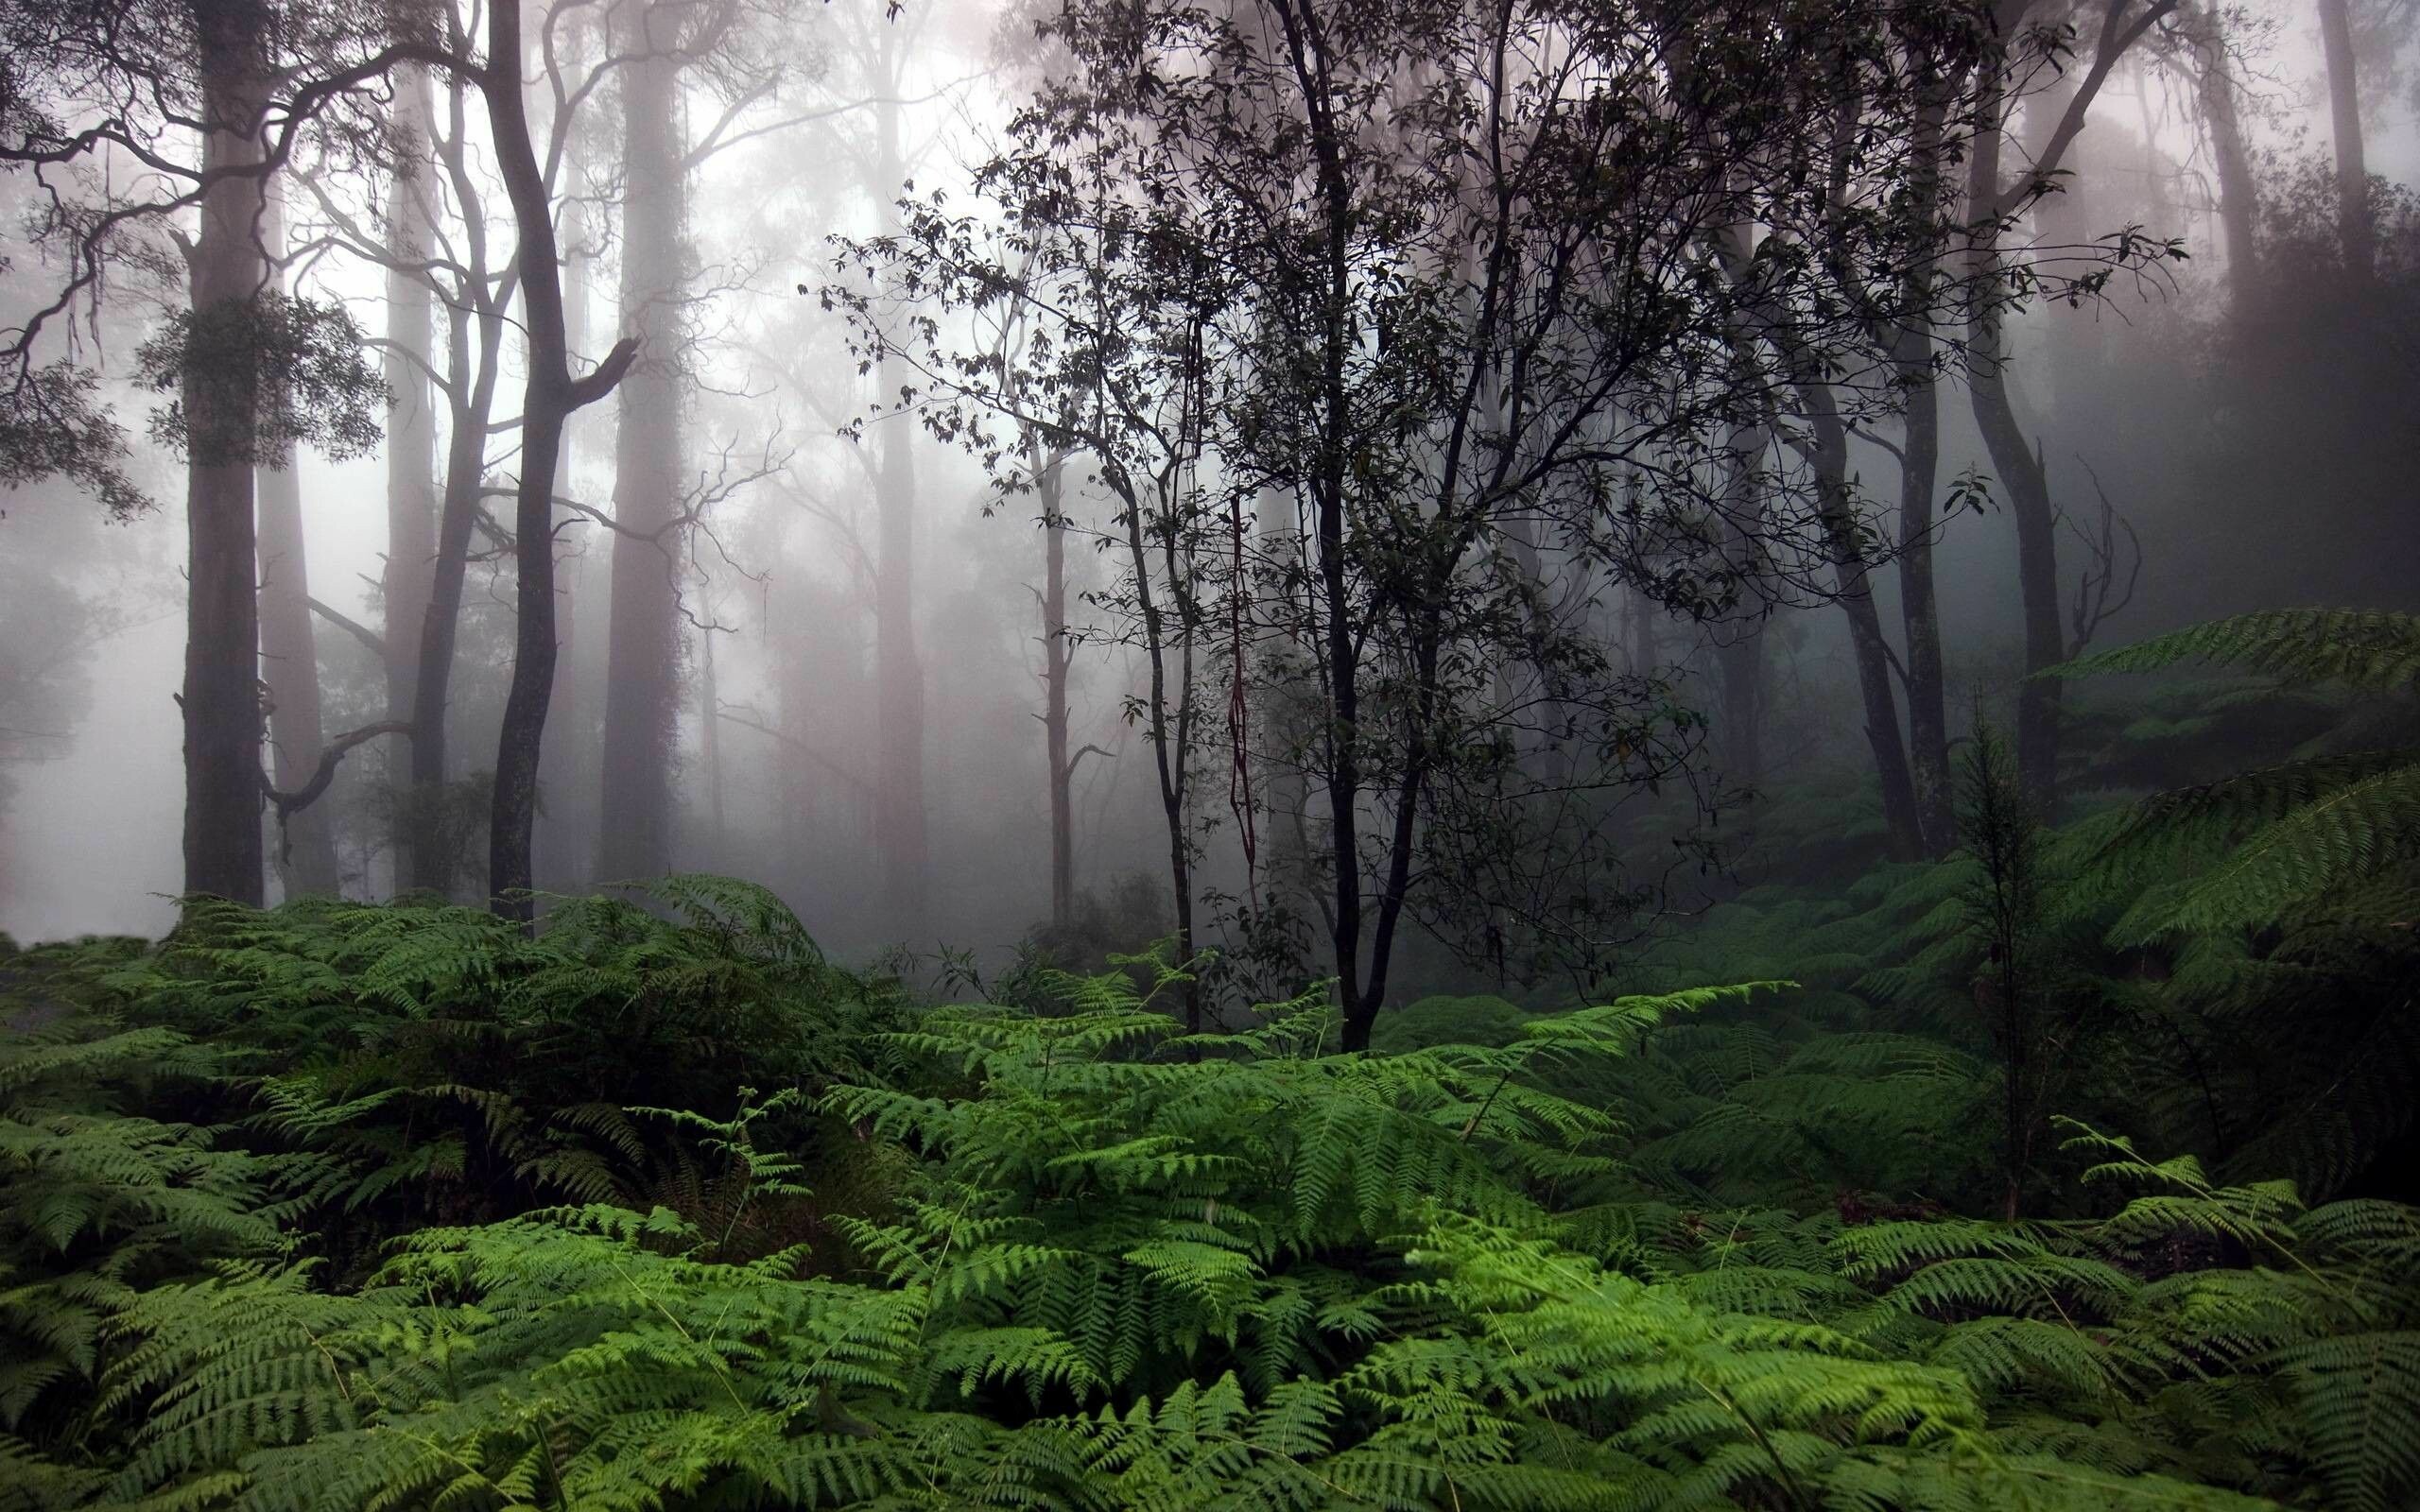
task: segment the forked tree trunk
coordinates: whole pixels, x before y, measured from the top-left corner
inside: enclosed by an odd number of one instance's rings
[[[516,259],[527,311],[527,373],[523,403],[521,472],[515,491],[516,634],[514,665],[499,737],[491,810],[488,886],[492,910],[527,924],[532,919],[532,842],[540,761],[556,662],[554,499],[563,425],[569,414],[613,391],[636,353],[636,342],[625,337],[596,371],[575,381],[568,369],[560,265],[548,190],[531,139],[521,81],[521,17],[517,5],[500,4],[490,9],[484,94],[497,164],[509,195],[518,237]]]
[[[2023,632],[2023,678],[2017,689],[2016,748],[2020,783],[2044,813],[2049,812],[2055,796],[2061,682],[2033,675],[2064,659],[2054,514],[2042,458],[2022,432],[2007,385],[2002,308],[2007,274],[1996,230],[1979,235],[1969,254],[1970,285],[1978,311],[1969,324],[1967,352],[1969,402],[2015,527]],[[1979,129],[1970,154],[1969,211],[1979,220],[1995,220],[2003,213],[2000,170],[2004,136],[2005,59],[1987,60]]]
[[[182,399],[197,450],[187,470],[188,592],[187,634],[182,693],[185,792],[182,842],[184,891],[256,905],[263,902],[263,810],[253,467],[249,455],[214,455],[204,438],[249,435],[252,385],[219,382],[188,369]],[[191,10],[199,50],[204,131],[199,234],[188,253],[191,306],[197,318],[240,310],[262,291],[268,272],[260,239],[266,180],[259,172],[243,172],[263,160],[255,129],[267,80],[266,8],[252,0],[193,0]]]

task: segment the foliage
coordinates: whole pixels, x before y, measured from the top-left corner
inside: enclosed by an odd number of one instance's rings
[[[42,949],[7,963],[9,1032],[0,1042],[0,1466],[11,1507],[2395,1507],[2420,1487],[2408,1425],[2420,1390],[2420,1214],[2376,1199],[2305,1208],[2286,1182],[2230,1182],[2070,1125],[2071,1170],[2113,1200],[2015,1225],[1827,1180],[1909,1181],[1992,1084],[1979,1061],[1935,1037],[1853,1027],[1873,1007],[1835,988],[1669,988],[1547,1015],[1501,1006],[1500,1042],[1329,1055],[1337,1016],[1323,988],[1266,1007],[1245,1031],[1186,1036],[1125,971],[1061,981],[1046,1012],[959,1004],[901,1017],[835,970],[761,892],[692,877],[654,903],[568,902],[534,940],[473,911],[428,904],[196,910],[177,939]],[[1903,920],[1959,906],[1950,868],[1897,868],[1847,905]],[[650,1197],[644,1176],[683,1161],[717,1174],[685,1202]],[[451,1160],[501,1181],[474,1212]]]

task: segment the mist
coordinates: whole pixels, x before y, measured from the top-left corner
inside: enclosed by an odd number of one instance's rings
[[[2420,9],[2409,0],[0,0],[0,1507],[203,1506],[2411,1506],[2420,1500]]]

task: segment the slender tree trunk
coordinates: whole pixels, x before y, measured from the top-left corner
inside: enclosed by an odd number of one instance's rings
[[[1967,359],[1969,402],[2015,525],[2024,644],[2024,676],[2017,692],[2016,745],[2020,783],[2044,813],[2049,812],[2055,795],[2061,685],[2058,679],[2032,676],[2065,659],[2055,534],[2055,515],[2041,457],[2023,434],[2007,385],[2002,307],[2007,277],[1996,228],[1985,227],[1970,251],[1970,287],[1979,307],[1968,328]],[[2000,205],[2000,163],[2004,140],[2004,59],[1987,63],[1979,129],[1971,148],[1969,201],[1982,218],[1996,219]]]
[[[2347,276],[2360,284],[2369,281],[2375,270],[2374,232],[2368,204],[2368,178],[2359,98],[2356,55],[2351,33],[2348,0],[2317,0],[2326,64],[2337,178],[2339,238]]]
[[[450,894],[456,885],[458,862],[438,812],[449,776],[447,739],[448,705],[471,542],[484,473],[486,431],[499,376],[504,327],[501,309],[491,304],[475,313],[456,309],[449,317],[449,369],[452,385],[442,499],[427,606],[422,623],[414,687],[411,789],[403,807],[413,833],[409,870],[411,888]]]
[[[530,137],[521,75],[521,15],[516,4],[491,7],[483,93],[499,171],[510,197],[518,240],[516,260],[527,315],[527,371],[523,406],[521,472],[515,493],[516,634],[514,665],[500,732],[491,811],[488,887],[490,905],[497,914],[527,923],[533,917],[531,861],[538,773],[556,660],[554,499],[563,425],[571,412],[610,393],[636,355],[636,342],[625,337],[596,372],[575,381],[568,370],[560,267],[549,193]]]
[[[2218,4],[2187,9],[2186,14],[2203,58],[2196,80],[2197,94],[2216,168],[2220,216],[2225,249],[2231,305],[2238,317],[2255,310],[2259,278],[2256,234],[2258,193],[2239,111],[2237,81],[2221,8]]]
[[[721,752],[719,703],[713,628],[700,627],[697,632],[700,689],[701,761],[705,770],[710,841],[718,855],[726,842],[725,782]]]
[[[388,719],[404,723],[413,720],[423,631],[427,620],[437,548],[436,428],[429,376],[433,369],[432,289],[410,266],[426,258],[430,231],[428,146],[431,119],[427,73],[408,64],[394,76],[397,122],[410,136],[397,158],[387,214],[387,234],[395,266],[387,274],[388,347],[383,374],[394,400],[387,439],[387,547],[383,581],[383,651]],[[396,804],[394,890],[408,885],[409,858],[418,846],[407,802]],[[409,747],[387,758],[389,789],[402,797],[411,783]]]
[[[641,337],[644,354],[620,388],[616,437],[612,599],[603,744],[601,870],[612,879],[662,876],[670,868],[673,773],[680,706],[680,540],[683,356],[679,335],[685,199],[679,129],[680,66],[666,35],[672,8],[648,8],[619,46],[643,57],[621,70],[624,112],[621,300],[625,327]]]
[[[557,663],[550,718],[571,736],[546,743],[541,775],[542,803],[534,852],[540,885],[552,892],[577,891],[593,856],[588,798],[599,783],[583,783],[586,752],[600,743],[580,726],[595,717],[586,713],[578,654],[586,620],[580,600],[592,580],[579,547],[587,522],[568,507],[557,508],[558,636],[562,648]],[[579,199],[567,201],[562,214],[566,351],[573,362],[579,362],[590,347],[589,308],[593,254],[586,242],[586,210]],[[566,420],[559,473],[564,492],[579,498],[576,471],[583,424],[578,415]],[[573,130],[566,150],[566,179],[576,191],[581,182],[584,132]]]
[[[1898,572],[1903,620],[1910,763],[1916,823],[1925,855],[1945,856],[1956,843],[1955,797],[1949,758],[1944,662],[1933,565],[1933,542],[1941,444],[1939,395],[1928,274],[1918,270],[1905,284],[1909,309],[1894,337],[1893,359],[1904,398]],[[1920,213],[1930,218],[1939,213],[1942,192],[1940,163],[1945,109],[1937,86],[1918,112],[1911,146],[1917,169],[1913,187]]]
[[[182,694],[185,782],[183,890],[256,905],[263,901],[262,772],[253,468],[248,455],[217,456],[198,450],[187,472],[188,587],[187,638]],[[267,76],[266,9],[254,0],[193,0],[192,11],[200,55],[204,131],[199,235],[189,253],[191,306],[197,316],[238,310],[261,293],[268,275],[261,242],[266,178],[241,171],[263,158],[255,126]],[[182,398],[195,439],[249,435],[254,384],[220,382],[189,371]]]
[[[880,859],[884,908],[891,934],[906,936],[921,932],[925,922],[928,859],[924,783],[925,689],[915,625],[915,554],[916,474],[912,435],[905,424],[883,426],[876,481],[878,525],[875,579],[876,741],[878,752],[874,819],[875,847]],[[888,218],[905,175],[899,104],[890,99],[875,108],[876,145],[872,183]],[[886,33],[884,77],[895,77],[899,70]]]
[[[1752,791],[1761,786],[1766,777],[1766,754],[1763,741],[1768,668],[1762,619],[1733,627],[1734,638],[1717,646],[1716,657],[1720,680],[1723,716],[1720,744],[1733,783]],[[1722,524],[1731,550],[1743,573],[1753,564],[1766,503],[1759,461],[1771,444],[1770,426],[1735,429],[1728,441]]]
[[[1798,384],[1807,410],[1811,435],[1809,455],[1816,473],[1817,505],[1835,577],[1834,595],[1847,617],[1864,718],[1864,731],[1874,757],[1891,854],[1897,860],[1913,860],[1925,853],[1913,778],[1901,730],[1889,648],[1872,594],[1869,565],[1860,539],[1847,472],[1847,431],[1830,387],[1819,377]]]
[[[1042,595],[1046,740],[1049,788],[1051,918],[1055,925],[1065,926],[1073,918],[1074,895],[1072,764],[1069,748],[1068,679],[1071,657],[1066,620],[1065,524],[1062,509],[1063,455],[1044,459],[1037,445],[1028,449],[1041,507],[1045,554],[1045,581]]]
[[[307,568],[306,538],[297,456],[282,467],[255,467],[258,526],[259,615],[264,680],[270,705],[269,728],[274,784],[287,793],[302,788],[318,766],[323,740],[320,693]],[[276,864],[285,897],[337,895],[341,885],[329,805],[316,802],[290,816],[282,826]],[[261,225],[264,249],[282,257],[285,244],[282,209],[272,194]]]

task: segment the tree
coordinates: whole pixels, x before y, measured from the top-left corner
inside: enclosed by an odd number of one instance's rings
[[[612,585],[600,791],[606,815],[598,866],[611,878],[645,878],[670,869],[674,751],[679,715],[683,524],[692,499],[684,490],[683,412],[694,379],[687,323],[694,290],[687,239],[687,180],[720,145],[721,129],[696,145],[683,142],[683,105],[685,88],[708,84],[725,96],[724,128],[780,78],[777,65],[742,66],[730,56],[749,12],[734,0],[651,0],[627,9],[613,47],[627,61],[622,68],[621,306],[644,353],[620,388],[615,437]]]
[[[2375,268],[2374,239],[2357,67],[2348,0],[2317,0],[2326,71],[2337,181],[2339,240],[2347,275],[2359,283],[2368,282]]]
[[[2018,688],[2014,743],[2018,772],[2033,802],[2047,810],[2055,793],[2059,742],[2059,683],[2035,675],[2071,655],[2057,556],[2058,518],[2041,452],[2028,439],[2008,389],[2005,323],[2022,292],[2043,286],[2047,275],[2010,257],[2005,245],[2026,209],[2053,187],[2092,105],[2123,55],[2176,7],[2177,0],[2104,0],[2090,60],[2027,166],[2010,175],[2003,170],[2008,118],[2031,73],[2065,51],[2067,32],[2031,28],[2035,0],[2002,0],[1994,13],[1997,42],[1982,63],[1979,127],[1969,161],[1967,275],[1977,290],[1964,355],[1971,406],[2015,526],[2026,679]],[[2131,228],[2110,239],[2117,261],[2181,254],[2172,245],[2147,243]],[[2071,277],[2070,299],[2095,292],[2108,274],[2105,266]],[[2096,249],[2059,248],[2053,257],[2098,256]]]
[[[495,912],[527,922],[532,919],[532,845],[541,752],[558,651],[555,622],[555,484],[564,423],[573,411],[608,396],[634,360],[639,343],[625,335],[595,369],[576,379],[570,371],[550,185],[530,131],[523,88],[521,19],[517,5],[490,6],[485,61],[475,74],[486,101],[488,122],[518,236],[514,263],[523,285],[527,348],[521,421],[521,472],[514,492],[513,526],[517,613],[514,667],[499,738],[491,816],[487,892]]]
[[[323,748],[319,661],[313,630],[303,504],[299,474],[293,466],[262,465],[255,469],[262,681],[268,702],[273,787],[286,791],[301,789],[320,764]],[[279,826],[276,866],[287,897],[337,894],[341,882],[328,812],[316,806],[302,809]],[[272,191],[260,226],[264,249],[274,262],[285,257],[283,195]],[[283,276],[273,270],[269,288],[279,289]],[[268,403],[278,403],[274,385]]]
[[[1698,729],[1644,669],[1619,670],[1592,606],[1615,587],[1682,615],[1717,615],[1753,595],[1852,592],[1876,557],[1843,467],[1848,426],[1891,404],[1888,370],[1833,361],[1869,339],[1868,313],[1942,245],[1940,225],[1876,212],[1906,180],[1911,100],[1880,13],[1858,12],[1862,31],[1781,5],[1681,15],[1623,4],[1407,15],[1355,0],[1271,0],[1201,10],[1076,4],[1045,26],[1070,61],[1017,119],[1011,146],[977,174],[1015,252],[1061,248],[1027,275],[975,219],[934,213],[861,249],[890,285],[977,305],[1024,300],[1051,324],[1056,379],[1021,415],[1064,427],[1098,457],[1112,438],[1065,417],[1121,393],[1115,367],[1150,351],[1165,370],[1131,390],[1165,406],[1199,387],[1199,439],[1175,424],[1153,455],[1198,449],[1212,497],[1291,496],[1303,518],[1301,614],[1270,605],[1269,622],[1294,627],[1312,723],[1307,774],[1321,792],[1320,873],[1348,1045],[1365,1042],[1415,890],[1428,889],[1422,922],[1472,947],[1484,899],[1580,959],[1602,949],[1601,916],[1631,894],[1607,880],[1609,805],[1577,808],[1573,794],[1614,796],[1671,767]],[[953,359],[933,319],[887,332],[874,299],[842,290],[873,333],[873,357],[913,355],[925,374],[1007,404],[992,372]],[[1742,425],[1780,413],[1801,459],[1740,490],[1727,447]],[[1830,180],[1839,136],[1874,143],[1846,191],[1806,197]],[[1557,613],[1522,559],[1573,562]],[[1588,834],[1540,852],[1551,816],[1579,813]],[[1787,232],[1716,249],[1708,229],[1754,226]],[[1840,296],[1844,268],[1872,284],[1861,301]]]

